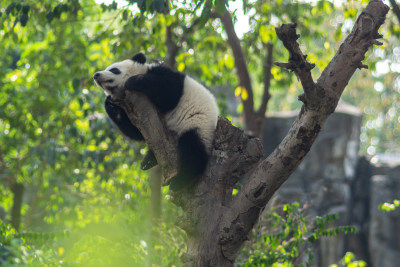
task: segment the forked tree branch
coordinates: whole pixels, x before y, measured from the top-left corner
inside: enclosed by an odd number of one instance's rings
[[[195,186],[172,194],[173,201],[184,209],[184,217],[180,219],[181,225],[188,235],[188,252],[185,256],[185,266],[232,266],[239,250],[258,218],[262,210],[277,190],[297,167],[310,149],[328,116],[334,111],[343,91],[356,69],[365,66],[361,63],[367,51],[373,44],[381,44],[376,39],[381,38],[377,31],[383,23],[389,8],[380,1],[372,0],[366,8],[359,16],[352,31],[343,43],[316,83],[311,79],[310,66],[305,61],[305,57],[299,49],[296,41],[298,37],[292,25],[279,27],[283,36],[287,36],[287,47],[291,54],[287,66],[294,70],[305,87],[305,102],[296,120],[287,135],[275,151],[263,161],[258,162],[262,155],[262,148],[259,139],[248,136],[225,120],[220,118],[215,135],[215,141],[209,165],[206,171]],[[176,173],[177,160],[176,145],[176,137],[165,128],[162,118],[146,98],[136,93],[125,92],[128,96],[119,100],[133,124],[138,127],[163,169],[164,176],[171,177]],[[232,191],[236,182],[245,174],[251,174],[237,195],[232,200]]]
[[[298,47],[297,40],[299,36],[294,31],[293,25],[284,25],[277,29],[278,37],[287,36],[287,40],[282,40],[290,52],[289,63],[283,66],[293,69],[299,77],[302,82],[307,100],[303,106],[301,111],[286,137],[267,159],[258,166],[231,205],[228,212],[224,214],[220,227],[220,232],[223,236],[222,239],[230,241],[224,244],[222,248],[227,258],[234,257],[244,239],[255,223],[262,209],[281,185],[286,181],[292,172],[296,169],[311,147],[326,119],[335,109],[343,91],[356,69],[360,67],[368,48],[375,44],[380,44],[376,39],[381,37],[377,30],[383,23],[389,8],[379,0],[373,0],[359,16],[352,31],[340,47],[338,51],[321,75],[315,86],[309,73],[311,66],[305,62],[305,57]]]

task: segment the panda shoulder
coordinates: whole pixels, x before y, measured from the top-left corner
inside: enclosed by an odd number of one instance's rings
[[[158,62],[156,63],[150,63],[148,68],[148,72],[156,75],[160,75],[162,76],[166,75],[171,77],[179,77],[183,78],[186,76],[185,74],[178,71],[174,70],[165,64],[163,63]]]

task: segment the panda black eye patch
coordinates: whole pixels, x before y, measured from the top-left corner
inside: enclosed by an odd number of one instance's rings
[[[112,72],[112,73],[117,75],[122,73],[121,72],[118,68],[117,68],[113,68],[108,71]]]

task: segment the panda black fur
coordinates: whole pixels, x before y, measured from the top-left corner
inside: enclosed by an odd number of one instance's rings
[[[138,53],[130,59],[112,64],[103,71],[95,72],[94,77],[95,82],[109,95],[106,100],[105,107],[109,116],[124,135],[131,139],[140,141],[144,139],[140,132],[130,121],[124,110],[112,102],[112,97],[119,95],[124,90],[130,90],[144,93],[152,102],[160,112],[164,114],[167,127],[178,134],[178,153],[179,165],[178,174],[171,181],[170,188],[175,191],[193,184],[206,169],[210,154],[218,118],[218,108],[214,97],[205,87],[187,75],[173,70],[159,63],[146,64],[146,56],[142,53]],[[150,162],[157,162],[151,150],[145,160],[145,165]],[[144,168],[153,167],[151,163]]]

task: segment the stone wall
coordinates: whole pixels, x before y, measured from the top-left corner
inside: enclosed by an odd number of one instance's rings
[[[400,199],[400,166],[394,167],[383,167],[375,168],[374,175],[371,180],[370,213],[370,222],[368,236],[368,242],[372,266],[379,267],[400,266],[400,208],[398,208],[394,211],[390,212],[384,212],[376,208],[382,203],[387,202],[392,203],[394,199]]]
[[[371,266],[371,259],[368,244],[369,235],[370,213],[371,183],[371,178],[373,174],[373,165],[364,157],[360,157],[356,169],[356,173],[351,188],[351,199],[349,209],[349,224],[357,228],[357,232],[353,234],[345,235],[345,251],[349,251],[354,252],[358,259],[363,259],[367,264],[367,266]]]
[[[273,204],[288,203],[296,201],[309,206],[306,215],[312,217],[335,213],[340,216],[335,225],[355,225],[359,231],[355,234],[343,235],[336,237],[323,238],[319,244],[316,254],[317,266],[327,266],[331,264],[338,263],[346,251],[351,251],[355,253],[358,259],[363,259],[370,266],[380,267],[391,266],[395,263],[400,262],[400,209],[390,214],[385,214],[377,209],[378,205],[386,201],[392,202],[395,198],[399,199],[400,185],[400,168],[378,171],[363,157],[358,157],[360,129],[362,121],[361,114],[357,109],[344,103],[340,103],[335,113],[330,116],[309,153],[299,167],[277,193],[273,200]],[[266,157],[272,152],[284,137],[295,119],[297,112],[271,114],[266,120],[263,135],[263,143]]]

